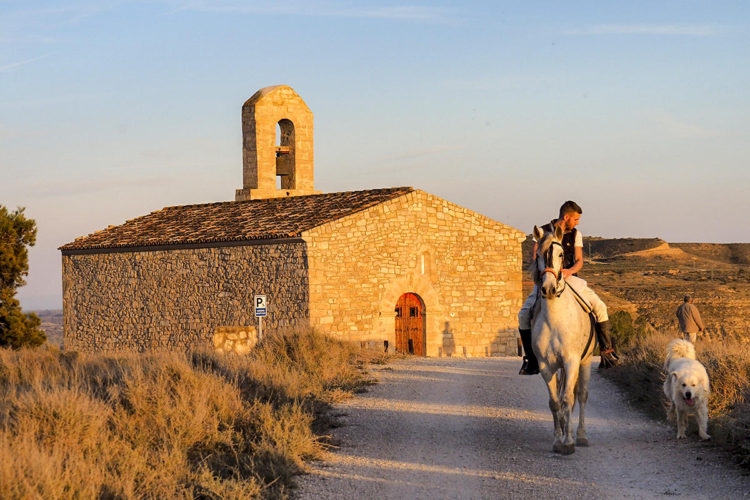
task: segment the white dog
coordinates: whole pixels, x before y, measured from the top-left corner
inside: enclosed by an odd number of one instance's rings
[[[699,437],[704,440],[711,439],[707,433],[708,411],[707,405],[710,392],[708,375],[704,366],[696,360],[694,345],[687,340],[675,339],[667,345],[667,354],[664,366],[667,376],[663,386],[664,392],[671,404],[669,410],[669,414],[675,413],[677,424],[677,439],[684,438],[689,414],[694,414],[698,425]]]

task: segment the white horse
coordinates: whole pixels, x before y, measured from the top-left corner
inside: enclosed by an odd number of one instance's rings
[[[532,328],[532,345],[538,360],[541,374],[547,385],[549,393],[549,405],[554,421],[554,452],[565,454],[574,454],[576,444],[580,446],[588,446],[585,428],[585,407],[587,400],[591,358],[594,347],[594,337],[593,324],[588,314],[579,303],[575,292],[562,277],[563,260],[562,229],[556,226],[555,233],[546,233],[535,225],[534,235],[538,243],[535,263],[531,266],[533,278],[542,299],[537,300]],[[573,439],[571,420],[576,398],[579,404],[579,422],[575,440]]]

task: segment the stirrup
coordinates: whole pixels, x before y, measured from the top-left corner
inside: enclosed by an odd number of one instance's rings
[[[620,358],[616,353],[614,348],[610,348],[599,354],[604,355],[609,359],[610,358],[616,362],[620,362]]]
[[[523,364],[519,372],[519,375],[535,375],[540,373],[538,363],[537,364],[536,368],[529,368],[530,362],[527,356],[523,356]]]
[[[605,369],[610,368],[616,366],[620,364],[620,360],[619,356],[615,353],[614,348],[611,348],[600,352],[601,359],[599,369]]]

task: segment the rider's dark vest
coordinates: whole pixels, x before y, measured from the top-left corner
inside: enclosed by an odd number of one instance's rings
[[[571,267],[575,264],[575,242],[577,233],[577,229],[575,228],[571,231],[563,234],[562,244],[564,252],[564,263],[563,267],[567,269]],[[553,225],[553,221],[542,226],[542,229],[546,232],[554,232]]]

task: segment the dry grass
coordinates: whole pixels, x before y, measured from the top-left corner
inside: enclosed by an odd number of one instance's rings
[[[97,498],[205,498],[228,499],[286,496],[305,459],[318,457],[325,444],[313,429],[323,429],[324,406],[369,383],[359,350],[310,331],[296,331],[267,337],[250,357],[201,352],[147,354],[87,355],[50,349],[12,351],[0,350],[0,468],[0,498],[80,499]]]
[[[703,341],[699,339],[696,346],[697,357],[706,367],[710,378],[711,396],[709,403],[709,433],[715,443],[730,450],[738,461],[746,467],[750,467],[750,351],[747,340],[735,338],[726,338],[721,340]],[[662,385],[664,379],[663,366],[667,343],[678,336],[672,331],[634,337],[622,350],[625,356],[625,362],[622,366],[602,372],[625,389],[632,403],[657,418],[666,419],[666,399],[663,394]]]

